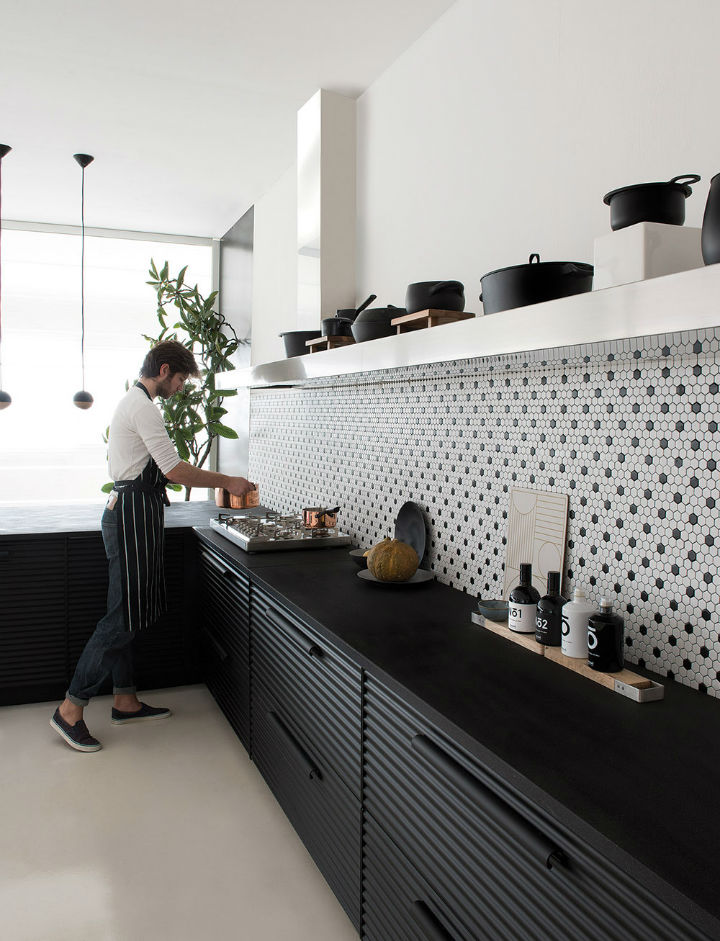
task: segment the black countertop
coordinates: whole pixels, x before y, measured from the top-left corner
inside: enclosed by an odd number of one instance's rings
[[[720,816],[716,807],[720,786],[720,702],[650,673],[645,674],[665,683],[665,700],[640,705],[469,622],[475,599],[436,582],[401,587],[368,584],[357,577],[358,570],[344,548],[249,555],[212,530],[204,528],[198,536],[251,574],[256,582],[386,684],[401,688],[410,703],[550,816],[566,826],[713,936],[720,938]]]

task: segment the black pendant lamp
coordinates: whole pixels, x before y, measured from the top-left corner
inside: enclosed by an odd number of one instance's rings
[[[84,244],[85,236],[84,213],[84,186],[85,168],[94,160],[93,156],[85,154],[74,154],[73,157],[82,169],[81,208],[82,241],[81,258],[81,348],[82,370],[82,390],[76,393],[73,399],[75,406],[82,409],[87,409],[91,407],[94,401],[92,395],[85,390],[84,340],[85,327],[84,322]]]
[[[11,396],[6,392],[2,390],[2,352],[1,348],[2,340],[1,297],[1,284],[0,286],[0,410],[6,409],[12,402]],[[0,246],[1,244],[1,222],[2,218],[1,205],[1,176],[2,160],[12,148],[8,145],[0,144]],[[1,277],[1,256],[0,258],[0,279]]]

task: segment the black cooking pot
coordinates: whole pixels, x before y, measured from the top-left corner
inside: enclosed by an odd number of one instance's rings
[[[675,177],[667,182],[648,183],[623,187],[607,193],[603,201],[611,208],[611,229],[615,231],[642,222],[652,222],[676,225],[682,225],[685,220],[685,199],[693,193],[690,184],[699,182],[701,178],[698,174],[686,174]]]
[[[391,325],[389,318],[388,320],[368,321],[361,322],[357,321],[352,325],[352,333],[355,339],[358,343],[389,336],[395,335],[397,328]]]
[[[389,325],[391,320],[404,315],[408,313],[405,308],[399,308],[389,305],[390,306],[379,308],[369,308],[360,313],[356,319],[354,324],[369,323],[376,323],[378,322]]]
[[[306,343],[307,340],[320,338],[321,334],[320,330],[310,330],[308,331],[290,331],[279,334],[284,342],[286,354],[286,358],[303,355],[309,352]]]
[[[507,267],[490,272],[481,278],[482,292],[480,296],[486,314],[543,302],[591,291],[594,269],[592,265],[572,262],[551,262],[541,263],[539,254],[531,254],[528,264]]]
[[[431,281],[427,282],[419,282],[408,285],[405,300],[406,309],[409,314],[428,309],[434,309],[454,311],[460,311],[464,310],[465,301],[463,284],[458,281]]]
[[[352,336],[351,328],[353,324],[351,320],[338,317],[331,317],[322,320],[322,336]]]

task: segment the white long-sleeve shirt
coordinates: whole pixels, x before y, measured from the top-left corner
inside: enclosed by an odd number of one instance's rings
[[[118,404],[110,424],[108,459],[110,477],[114,480],[128,480],[136,478],[146,465],[151,455],[164,475],[173,469],[181,460],[173,443],[168,434],[160,411],[142,388],[132,386]]]

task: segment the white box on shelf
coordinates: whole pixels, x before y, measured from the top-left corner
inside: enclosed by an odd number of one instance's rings
[[[642,222],[594,239],[594,269],[593,290],[597,290],[703,267],[701,248],[701,229],[689,227],[649,222]]]

